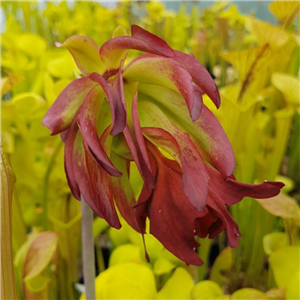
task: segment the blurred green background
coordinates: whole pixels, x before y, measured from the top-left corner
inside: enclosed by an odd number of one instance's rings
[[[217,111],[208,101],[204,101],[221,122],[233,146],[236,157],[235,177],[239,180],[250,184],[267,180],[282,180],[286,185],[282,194],[268,200],[245,199],[230,210],[239,225],[243,236],[237,249],[228,249],[224,233],[214,240],[200,239],[201,247],[197,250],[206,263],[201,267],[186,266],[172,255],[152,236],[146,235],[147,248],[151,259],[150,265],[144,260],[142,238],[124,222],[121,230],[110,229],[104,220],[94,218],[94,234],[98,276],[96,281],[98,298],[169,299],[299,299],[299,202],[300,198],[299,149],[300,126],[299,99],[299,3],[295,1],[203,2],[192,1],[170,2],[148,1],[105,3],[87,1],[67,2],[49,1],[41,3],[22,1],[1,1],[1,88],[2,106],[1,129],[2,151],[16,178],[13,195],[2,196],[0,201],[11,200],[11,209],[4,214],[9,217],[2,230],[11,230],[12,248],[3,246],[1,261],[11,260],[9,253],[13,255],[13,266],[18,299],[79,299],[81,288],[80,204],[71,196],[65,177],[63,162],[63,146],[59,137],[50,137],[48,130],[40,124],[44,114],[65,86],[80,74],[67,50],[56,48],[54,43],[63,41],[73,34],[88,35],[100,45],[109,39],[117,26],[121,25],[130,33],[130,24],[137,24],[163,38],[175,49],[193,54],[209,70],[219,87],[222,100],[221,108]],[[11,190],[3,182],[5,191]],[[2,178],[9,174],[4,172]]]

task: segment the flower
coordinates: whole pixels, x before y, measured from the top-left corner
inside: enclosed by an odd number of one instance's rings
[[[240,233],[237,226],[225,207],[236,203],[246,196],[261,198],[271,197],[278,194],[284,184],[276,182],[265,182],[260,185],[250,185],[237,182],[232,175],[234,168],[234,155],[230,144],[219,122],[203,103],[202,96],[206,93],[218,108],[221,103],[217,87],[207,71],[194,57],[170,48],[165,41],[133,24],[131,28],[131,36],[126,36],[122,28],[118,28],[113,37],[99,48],[89,37],[72,36],[61,45],[69,50],[83,76],[70,83],[58,97],[45,116],[43,122],[54,134],[60,133],[65,145],[65,169],[70,188],[75,198],[80,199],[81,194],[97,215],[103,218],[113,227],[120,229],[121,225],[116,211],[115,204],[126,221],[139,232],[144,234],[146,218],[150,219],[150,232],[170,251],[188,264],[200,265],[203,263],[194,250],[199,246],[194,236],[213,238],[226,229],[230,246],[236,247]],[[130,183],[131,161],[135,163],[145,184],[137,200]],[[129,49],[146,52],[125,64]]]

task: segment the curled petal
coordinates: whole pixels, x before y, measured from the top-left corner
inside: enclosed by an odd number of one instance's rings
[[[169,251],[188,264],[199,265],[204,264],[194,250],[199,246],[194,237],[195,219],[204,215],[206,212],[199,212],[194,209],[183,192],[181,186],[181,171],[179,165],[174,161],[169,160],[165,158],[156,150],[152,148],[151,152],[155,157],[155,162],[151,162],[158,165],[157,182],[156,188],[148,201],[149,201],[147,214],[150,220],[150,233],[154,235]]]
[[[222,221],[223,225],[220,223],[216,223],[219,225],[215,227],[215,231],[218,227],[221,229],[225,227],[227,234],[229,245],[234,248],[238,246],[238,240],[241,236],[241,234],[236,223],[233,219],[230,214],[227,210],[223,201],[222,200],[223,195],[220,195],[217,190],[216,192],[212,187],[209,192],[208,202],[207,203],[208,207],[214,211],[214,215],[219,219]],[[220,233],[219,229],[216,234]],[[213,238],[215,235],[214,233]]]
[[[188,111],[185,103],[181,96],[176,92],[161,86],[144,84],[139,85],[140,98],[144,100],[139,103],[139,108],[141,111],[141,123],[143,127],[157,127],[164,128],[165,124],[163,122],[167,117],[183,131],[187,132],[196,145],[202,157],[218,169],[224,178],[228,177],[233,173],[235,162],[233,150],[227,137],[222,127],[219,122],[206,106],[203,106],[200,118],[193,122],[189,119]]]
[[[175,61],[170,58],[146,55],[142,55],[131,62],[126,68],[123,74],[125,80],[130,83],[137,81],[141,83],[153,84],[166,87],[180,93],[186,101],[190,114],[193,121],[199,117],[201,110],[201,105],[195,104],[198,101],[202,102],[202,96],[195,92],[190,74]]]
[[[126,123],[126,107],[124,98],[123,85],[122,72],[120,67],[117,77],[109,82],[109,85],[107,82],[102,76],[96,73],[92,73],[89,77],[93,82],[97,82],[103,89],[108,101],[110,105],[112,115],[113,125],[111,135],[115,135],[123,131],[125,127]]]
[[[210,176],[213,183],[213,189],[219,193],[222,197],[224,203],[229,206],[237,203],[242,200],[243,197],[251,197],[261,199],[273,197],[279,194],[281,189],[285,185],[280,182],[266,181],[261,184],[248,184],[239,182],[232,178],[229,178],[225,181],[218,171],[208,166]]]
[[[170,57],[174,56],[174,51],[169,47],[165,41],[135,25],[131,27],[132,32],[132,36],[122,36],[113,38],[104,43],[100,49],[100,55],[107,69],[113,69],[118,68],[121,61],[126,57],[128,49],[132,49],[162,56]]]
[[[152,143],[166,151],[175,158],[182,167],[183,176],[182,177],[182,186],[184,193],[188,198],[190,202],[194,207],[196,209],[201,211],[205,206],[208,193],[208,185],[209,177],[207,171],[206,166],[193,142],[191,140],[189,135],[178,130],[169,122],[165,127],[166,131],[160,128],[143,128],[143,133]]]
[[[99,54],[99,49],[100,49],[94,41],[88,37],[79,35],[75,35],[68,38],[63,44],[59,45],[61,47],[67,48],[72,55],[76,63],[79,70],[86,76],[94,72],[102,74],[105,70],[105,68]]]
[[[119,229],[121,226],[118,216],[116,212],[111,192],[111,188],[109,180],[108,175],[102,168],[97,165],[94,159],[90,156],[89,151],[85,145],[86,167],[90,185],[90,189],[92,194],[93,200],[93,204],[96,208],[95,213],[98,214],[108,222],[110,226]]]
[[[145,142],[141,128],[140,123],[138,111],[137,94],[137,92],[136,92],[133,99],[132,104],[132,117],[133,127],[135,135],[134,136],[136,140],[137,147],[137,151],[139,155],[141,167],[144,171],[142,172],[146,175],[144,175],[144,178],[149,178],[149,179],[146,185],[148,187],[149,191],[153,189],[154,187],[154,183],[151,174],[151,168],[148,155],[145,144]]]
[[[209,97],[213,101],[217,108],[220,106],[220,96],[216,85],[209,73],[202,64],[195,59],[193,55],[188,55],[179,51],[175,51],[175,56],[173,59],[178,62],[181,66],[183,68],[190,73],[196,85],[200,87]]]
[[[79,188],[75,179],[75,176],[73,168],[73,157],[74,145],[76,137],[78,133],[78,128],[75,122],[73,122],[66,134],[64,136],[65,142],[64,159],[64,163],[65,171],[68,183],[69,186],[73,195],[76,199],[80,200],[80,192]],[[64,133],[66,132],[65,130]]]
[[[128,161],[125,159],[113,153],[111,155],[112,160],[118,167],[122,172],[123,176],[119,178],[113,177],[110,178],[114,199],[119,210],[122,216],[132,228],[133,228],[137,231],[142,233],[140,228],[136,220],[135,214],[134,207],[136,203],[136,200],[131,187],[127,170],[127,165]]]
[[[75,80],[68,85],[62,92],[58,97],[53,104],[49,109],[44,117],[42,124],[48,127],[52,132],[52,136],[63,131],[69,127],[77,112],[79,108],[83,103],[85,98],[91,89],[96,86],[96,83],[91,80],[87,77],[83,77]]]
[[[138,147],[137,147],[132,135],[128,127],[129,126],[126,126],[124,131],[123,132],[126,142],[130,150],[134,160],[145,183],[149,191],[153,190],[155,186],[155,184],[154,179],[146,163],[141,155],[141,153]]]
[[[102,146],[99,138],[97,129],[98,117],[104,95],[102,88],[98,86],[93,89],[90,92],[87,96],[84,103],[81,107],[76,118],[78,125],[84,139],[91,154],[100,166],[112,176],[120,176],[122,175],[116,168],[109,159]]]

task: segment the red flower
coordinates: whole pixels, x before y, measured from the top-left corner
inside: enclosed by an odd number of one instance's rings
[[[213,238],[226,229],[230,246],[235,247],[240,234],[226,207],[236,203],[246,196],[261,198],[271,197],[278,194],[283,184],[275,182],[266,182],[260,185],[248,185],[237,182],[232,175],[234,168],[234,155],[229,142],[219,122],[202,102],[202,96],[205,92],[219,108],[220,102],[217,87],[207,71],[194,57],[171,49],[163,40],[139,27],[134,24],[131,36],[125,36],[121,28],[117,29],[116,34],[123,35],[112,38],[100,48],[88,37],[72,36],[61,45],[70,51],[84,77],[74,80],[59,96],[44,118],[43,123],[55,134],[60,133],[65,143],[65,167],[69,185],[74,196],[79,200],[81,194],[97,215],[105,219],[113,227],[120,228],[121,224],[115,209],[115,202],[122,215],[133,228],[144,234],[146,217],[150,218],[150,232],[170,251],[188,264],[200,265],[202,261],[194,251],[198,245],[194,236]],[[130,183],[130,162],[135,162],[144,181],[144,186],[137,202],[135,198]],[[124,65],[129,48],[147,52]]]

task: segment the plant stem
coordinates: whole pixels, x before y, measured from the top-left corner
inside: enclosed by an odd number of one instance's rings
[[[93,230],[93,213],[92,211],[82,196],[81,197],[81,201],[82,223],[82,247],[83,269],[83,273],[85,289],[85,298],[89,300],[95,300],[95,267],[94,246],[94,242],[92,228]]]

